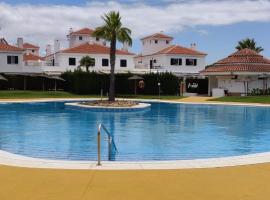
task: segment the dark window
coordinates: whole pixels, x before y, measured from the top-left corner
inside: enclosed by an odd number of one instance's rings
[[[155,40],[155,44],[159,43],[158,42],[158,40]]]
[[[102,59],[102,66],[107,67],[109,66],[109,59]]]
[[[169,44],[169,40],[166,40],[166,44]]]
[[[69,58],[69,65],[71,66],[75,66],[76,64],[76,58]]]
[[[196,66],[197,64],[197,59],[186,59],[186,65],[189,66]]]
[[[178,65],[182,65],[182,59],[178,59]]]
[[[97,37],[96,40],[97,41],[99,41],[101,39]]]
[[[7,56],[7,64],[18,64],[18,56]]]
[[[32,50],[32,53],[36,52],[34,51],[36,50]]]
[[[156,63],[157,63],[156,59],[155,58],[153,62]]]
[[[83,40],[83,37],[81,36],[79,36],[79,40]]]
[[[175,65],[173,66],[178,65],[179,65],[179,59],[175,58],[171,58],[171,65]]]
[[[120,67],[127,67],[127,60],[123,59],[121,60],[120,61]]]

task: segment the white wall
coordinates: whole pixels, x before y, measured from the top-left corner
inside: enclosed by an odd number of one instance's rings
[[[244,76],[238,76],[238,78],[237,80],[233,79],[234,80],[227,78],[222,78],[222,76],[217,76],[218,83],[218,87],[220,88],[229,89],[227,90],[231,93],[245,93],[244,82],[240,80],[242,79],[243,81]],[[252,89],[256,89],[258,88],[263,89],[263,80],[259,80],[258,77],[259,76],[254,76],[250,77],[249,75],[250,80],[248,83],[249,92],[253,91],[252,90]],[[270,88],[270,80],[268,79],[267,83]]]
[[[161,50],[170,46],[171,46],[171,39],[158,39],[149,38],[142,40],[142,55],[149,55],[157,52]],[[155,40],[158,40],[158,43],[155,43]],[[169,41],[168,45],[167,43],[166,45],[166,41]]]
[[[100,38],[98,42],[95,37],[92,37],[87,35],[83,35],[75,34],[77,35],[73,34],[75,35],[71,35],[69,39],[69,45],[70,49],[72,47],[78,46],[87,42],[91,42],[102,45],[104,44],[105,40],[101,39]],[[82,37],[82,40],[79,40],[80,36]]]
[[[110,62],[108,67],[103,67],[102,64],[102,59],[109,59],[109,55],[105,54],[104,55],[100,54],[77,54],[61,53],[57,53],[56,56],[56,63],[58,63],[58,66],[66,68],[67,70],[72,69],[74,69],[74,67],[78,67],[80,62],[81,58],[87,55],[91,57],[91,58],[95,58],[95,65],[94,67],[90,67],[89,69],[96,70],[110,70]],[[115,69],[118,70],[129,71],[134,70],[135,67],[134,66],[133,55],[116,55],[116,60]],[[127,67],[120,67],[120,60],[122,59],[126,59],[127,61]],[[76,58],[76,65],[74,66],[70,66],[69,63],[69,58]]]
[[[14,52],[0,52],[0,72],[13,72],[20,71],[22,69],[23,63],[23,54],[19,52],[18,53]],[[7,56],[18,56],[18,64],[7,64]]]
[[[26,49],[25,52],[27,54],[31,54],[39,56],[39,49]]]
[[[156,60],[156,63],[153,63],[154,68],[158,68],[160,72],[161,71],[165,71],[183,73],[198,73],[205,68],[205,56],[197,56],[177,55],[165,55],[161,54],[163,55],[157,55],[140,57],[136,57],[134,60],[136,67],[136,68],[141,69],[146,69],[144,68],[150,69],[150,60]],[[171,65],[171,58],[182,59],[182,65],[177,66]],[[195,66],[187,66],[186,63],[186,59],[197,59],[197,65]]]

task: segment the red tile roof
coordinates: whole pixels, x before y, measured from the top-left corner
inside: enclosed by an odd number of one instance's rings
[[[203,52],[198,51],[190,48],[183,47],[179,45],[172,45],[157,52],[153,54],[148,55],[144,55],[140,54],[135,57],[143,57],[157,55],[162,55],[160,54],[169,55],[182,55],[199,56],[206,56],[207,54]]]
[[[155,39],[173,39],[173,37],[166,35],[162,33],[157,33],[141,38],[141,40],[152,38]]]
[[[95,31],[93,29],[87,28],[83,28],[77,31],[71,32],[70,35],[76,35],[74,34],[85,35],[90,35]]]
[[[109,54],[110,52],[110,48],[108,47],[97,44],[84,43],[84,44],[75,47],[69,48],[61,51],[59,52],[66,53],[74,53],[91,54]],[[126,51],[120,50],[116,50],[116,54],[121,55],[133,55],[135,54]]]
[[[0,43],[0,51],[11,52],[19,52],[24,50],[15,46],[10,45],[5,43]]]
[[[32,61],[45,60],[44,58],[36,55],[30,54],[24,54],[23,57],[23,61]]]
[[[257,53],[258,52],[248,49],[245,49],[238,51],[223,59],[215,63],[211,66],[202,71],[201,72],[201,73],[222,72],[270,72],[270,60]]]
[[[183,47],[179,45],[173,45],[171,46],[166,48],[154,54],[176,54],[193,55],[207,55],[207,54],[190,48]]]
[[[23,49],[38,49],[41,47],[28,43],[24,43],[23,45]]]

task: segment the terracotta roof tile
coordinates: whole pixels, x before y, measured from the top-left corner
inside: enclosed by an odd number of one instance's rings
[[[157,33],[141,38],[141,40],[152,38],[155,39],[173,39],[173,37],[166,35],[162,33]]]
[[[83,28],[77,31],[71,32],[70,35],[80,34],[81,35],[90,35],[95,31],[93,29],[87,28]]]
[[[108,47],[97,44],[93,44],[85,43],[83,44],[75,47],[69,48],[61,51],[59,52],[66,53],[74,53],[91,54],[109,54],[110,52],[110,48]],[[116,54],[121,55],[133,55],[135,54],[126,51],[120,50],[116,50]]]
[[[266,58],[254,51],[249,49],[244,49],[239,51],[238,51],[219,61],[215,63],[211,66],[200,72],[204,73],[213,72],[270,72],[270,60]]]
[[[35,61],[42,60],[40,61],[46,60],[44,58],[36,55],[30,54],[24,54],[23,57],[23,61]]]
[[[20,48],[18,48],[18,47],[3,43],[0,43],[0,51],[15,52],[19,52],[24,50]]]
[[[176,54],[193,55],[207,55],[206,53],[200,52],[196,50],[194,50],[190,48],[183,47],[179,45],[173,45],[171,46],[166,48],[154,54]]]
[[[28,43],[24,43],[23,45],[23,49],[38,49],[41,47]]]

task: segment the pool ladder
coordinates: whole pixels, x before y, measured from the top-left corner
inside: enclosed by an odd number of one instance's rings
[[[108,138],[108,160],[111,160],[112,155],[114,155],[117,151],[116,145],[115,144],[113,135],[112,135],[102,123],[101,122],[98,126],[97,140],[98,146],[97,144],[98,148],[98,159],[97,166],[101,166],[101,130],[105,130],[103,131],[107,134]]]

